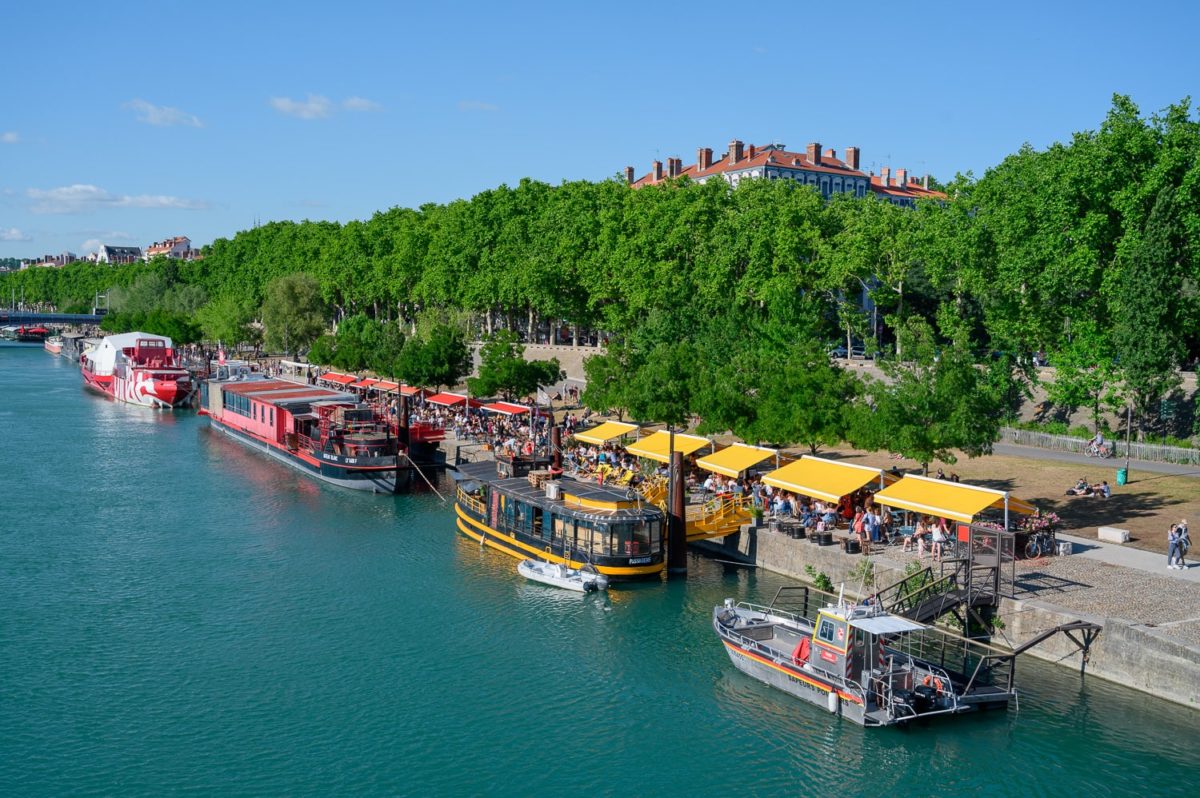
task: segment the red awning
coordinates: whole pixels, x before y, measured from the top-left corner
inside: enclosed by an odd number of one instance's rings
[[[419,387],[404,385],[400,387],[400,394],[407,396],[412,396],[417,395],[428,396],[432,393],[426,389]]]
[[[355,377],[348,375],[333,372],[329,372],[320,377],[321,380],[332,382],[342,385],[348,385],[356,381]]]
[[[361,388],[368,388],[378,384],[379,380],[372,378],[366,378],[350,384],[350,387]]]
[[[438,393],[427,398],[426,402],[430,404],[449,407],[457,407],[466,404],[470,407],[479,407],[481,403],[473,399],[469,399],[464,395],[448,393]]]
[[[380,380],[374,386],[376,390],[389,392],[393,392],[400,388],[398,384],[393,382]]]
[[[507,402],[500,401],[483,405],[483,409],[493,412],[508,416],[519,415],[529,413],[530,407]]]

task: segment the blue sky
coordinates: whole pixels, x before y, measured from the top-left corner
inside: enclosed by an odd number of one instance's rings
[[[272,219],[362,219],[383,208],[447,201],[528,176],[545,181],[604,179],[631,163],[642,174],[653,159],[678,156],[691,163],[699,145],[721,150],[731,138],[800,148],[811,140],[836,149],[859,145],[864,169],[900,167],[945,178],[966,169],[981,173],[1026,141],[1039,148],[1100,124],[1114,92],[1130,94],[1146,113],[1195,93],[1200,64],[1194,33],[1200,15],[1191,3],[1076,3],[961,3],[754,4],[725,2],[463,3],[65,2],[8,3],[0,13],[6,51],[0,73],[0,256],[31,256],[68,250],[82,254],[98,242],[141,245],[181,233],[200,245]]]

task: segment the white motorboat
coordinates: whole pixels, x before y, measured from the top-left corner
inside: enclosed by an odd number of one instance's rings
[[[528,579],[549,585],[579,592],[586,592],[606,590],[608,586],[608,578],[602,574],[569,568],[559,563],[549,563],[526,559],[517,565],[518,573]]]

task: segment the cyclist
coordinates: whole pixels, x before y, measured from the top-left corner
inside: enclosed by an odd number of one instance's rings
[[[1103,455],[1106,450],[1106,443],[1102,432],[1098,430],[1091,442],[1091,444],[1095,451],[1099,455]]]

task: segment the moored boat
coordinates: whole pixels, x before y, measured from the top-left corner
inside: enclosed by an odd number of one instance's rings
[[[572,569],[561,563],[548,563],[529,559],[525,559],[518,564],[517,569],[518,573],[527,579],[548,585],[578,592],[590,592],[607,590],[608,578],[602,574],[586,571],[582,569]]]
[[[661,509],[642,500],[635,491],[576,479],[547,470],[531,473],[514,462],[487,461],[457,465],[460,479],[456,494],[455,510],[458,530],[467,537],[518,559],[565,565],[569,569],[593,568],[613,581],[660,577],[666,563],[665,516]]]
[[[112,398],[133,404],[164,409],[187,406],[195,395],[195,385],[189,372],[181,366],[169,337],[140,332],[131,332],[106,337],[85,350],[80,358],[81,372],[86,386]]]
[[[63,343],[63,338],[60,336],[51,336],[44,341],[44,349],[52,354],[57,355],[61,354]]]
[[[15,330],[15,338],[18,342],[35,343],[43,343],[51,331],[47,328],[42,326],[28,326],[22,325]]]
[[[207,416],[212,427],[237,441],[320,480],[353,489],[392,493],[411,482],[415,465],[408,461],[404,447],[380,409],[361,402],[355,395],[326,388],[269,378],[253,372],[243,364],[217,365],[214,378],[201,383],[201,415]]]
[[[735,667],[755,679],[864,726],[899,725],[920,718],[1006,708],[1015,695],[1012,664],[1015,654],[962,638],[885,611],[876,606],[830,605],[820,608],[813,619],[774,608],[728,600],[713,609],[712,624]]]

